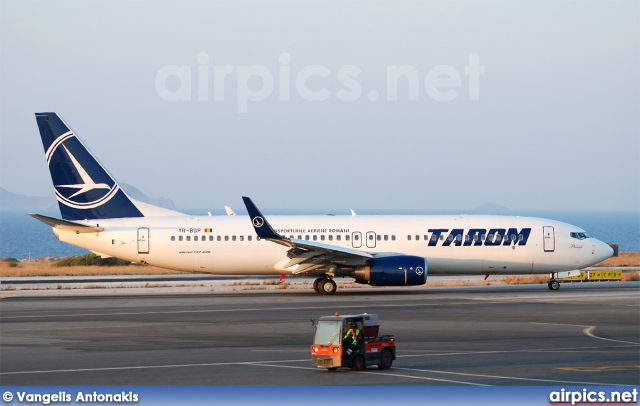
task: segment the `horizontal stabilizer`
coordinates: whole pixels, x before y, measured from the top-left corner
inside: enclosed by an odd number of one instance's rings
[[[54,228],[62,230],[71,231],[78,233],[93,233],[103,231],[102,227],[95,226],[75,223],[75,222],[59,219],[43,215],[31,213],[26,213],[30,216]]]

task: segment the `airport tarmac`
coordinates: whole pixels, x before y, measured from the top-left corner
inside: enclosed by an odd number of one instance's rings
[[[640,385],[640,282],[565,284],[554,293],[544,285],[525,285],[364,289],[342,289],[332,296],[317,295],[310,290],[283,290],[191,293],[169,289],[165,293],[117,294],[118,290],[93,290],[89,296],[80,291],[31,292],[2,292],[0,319],[0,384],[5,385],[564,385]],[[389,371],[371,367],[360,373],[344,369],[332,372],[311,366],[310,347],[314,332],[310,320],[337,311],[343,314],[377,313],[381,321],[381,333],[396,335],[398,357]]]

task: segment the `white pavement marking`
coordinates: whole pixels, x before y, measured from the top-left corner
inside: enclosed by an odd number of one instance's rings
[[[583,385],[592,385],[613,386],[617,386],[620,384],[602,383],[589,382],[571,381],[566,381],[554,379],[552,380],[547,379],[525,378],[511,377],[477,374],[432,370],[421,369],[417,369],[398,367],[394,367],[394,369],[413,371],[433,373],[456,375],[468,376],[472,377],[493,378],[509,380],[527,381],[544,382],[561,383]]]
[[[385,372],[375,372],[359,371],[356,373],[363,374],[369,374],[377,376],[385,376],[414,379],[434,381],[477,386],[489,386],[491,385],[481,384],[477,383],[443,379],[423,377],[414,376],[406,375],[396,374]],[[300,367],[281,365],[270,365],[266,363],[253,364],[259,366],[286,368],[296,369],[315,370],[321,369],[322,368]],[[403,368],[392,368],[395,369],[405,369]]]
[[[534,322],[530,322],[530,324],[540,324],[551,325],[564,326],[579,327],[583,328],[583,333],[588,336],[597,339],[628,344],[636,345],[640,345],[640,343],[612,339],[596,336],[593,332],[598,326],[579,325],[575,324],[568,324],[550,323]]]
[[[0,375],[38,374],[45,373],[77,372],[113,371],[116,370],[131,370],[150,369],[173,368],[196,367],[224,366],[237,365],[254,365],[261,362],[280,363],[305,361],[310,362],[310,358],[305,360],[292,360],[270,361],[248,362],[211,363],[189,364],[156,365],[146,366],[111,367],[95,368],[67,369],[51,370],[29,371],[0,372]]]
[[[536,349],[512,350],[495,350],[479,351],[457,352],[421,354],[411,355],[398,355],[397,358],[425,357],[467,355],[493,354],[514,353],[526,353],[547,352],[568,351],[572,351],[592,349],[597,349],[620,348],[631,347],[639,345],[634,343],[633,345],[606,346],[604,347],[599,346],[581,347],[548,348]]]
[[[640,343],[631,342],[619,340],[605,338],[594,335],[593,332],[597,327],[598,326],[588,326],[590,327],[584,329],[583,331],[586,335],[597,339],[616,342],[624,343],[629,344],[640,345]]]
[[[200,367],[237,365],[258,365],[280,363],[311,362],[311,359],[299,359],[295,360],[262,361],[215,363],[181,364],[161,365],[139,366],[112,367],[94,368],[68,369],[29,371],[0,372],[0,375],[38,374],[49,373],[76,372],[92,372],[120,370],[133,370],[150,369],[173,368]],[[618,345],[616,346],[592,347],[579,347],[534,349],[526,350],[506,350],[484,351],[476,351],[433,354],[400,355],[396,358],[428,357],[443,356],[470,355],[508,353],[548,352],[557,351],[618,348],[633,347],[638,345]]]

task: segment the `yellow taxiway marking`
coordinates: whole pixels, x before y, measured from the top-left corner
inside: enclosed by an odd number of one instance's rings
[[[118,316],[141,315],[156,315],[179,314],[214,313],[253,312],[303,310],[329,310],[334,311],[337,309],[367,309],[371,307],[370,305],[361,305],[339,306],[330,306],[283,307],[263,308],[225,309],[193,310],[169,311],[126,312],[100,313],[61,314],[41,315],[0,316],[0,319],[24,319],[47,318],[80,317],[95,317]],[[406,307],[429,307],[442,306],[442,303],[427,304],[421,303],[416,304],[399,304],[375,305],[379,308]],[[460,305],[476,305],[476,303],[470,302],[460,302],[458,303],[446,303],[447,306]],[[495,302],[485,302],[493,304],[503,304],[507,302],[497,301]]]
[[[614,366],[592,367],[560,367],[555,369],[568,371],[587,372],[594,372],[617,371],[640,370],[640,365],[636,366]]]

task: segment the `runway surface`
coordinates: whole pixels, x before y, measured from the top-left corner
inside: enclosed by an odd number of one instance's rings
[[[495,385],[640,385],[640,286],[639,282],[564,285],[560,291],[552,292],[544,285],[372,290],[366,289],[344,289],[332,296],[321,296],[309,291],[274,291],[126,296],[86,296],[77,294],[50,296],[6,297],[0,300],[0,385]],[[309,320],[338,311],[343,314],[378,313],[382,324],[381,333],[396,335],[398,357],[389,371],[371,367],[360,373],[344,369],[333,372],[314,368],[310,361],[310,346],[314,332]]]

